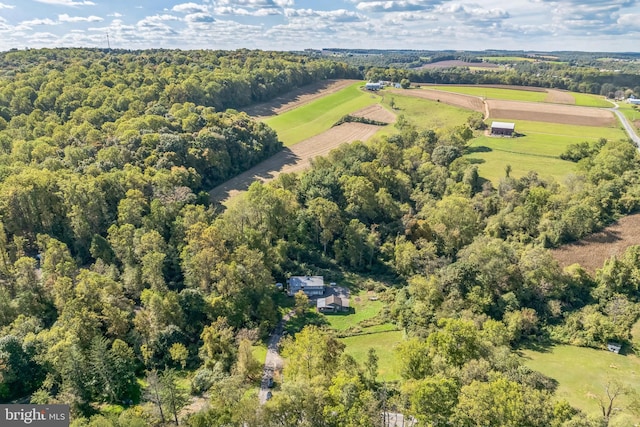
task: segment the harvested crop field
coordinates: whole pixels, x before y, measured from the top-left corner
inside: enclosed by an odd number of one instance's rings
[[[546,89],[547,93],[548,93],[547,97],[545,101],[549,103],[555,103],[562,104],[575,105],[576,101],[573,95],[568,92],[554,89]]]
[[[213,202],[222,203],[241,191],[245,191],[254,181],[268,182],[281,174],[301,171],[309,167],[312,159],[318,156],[325,156],[333,149],[344,143],[348,143],[356,141],[366,141],[382,128],[378,126],[360,123],[346,123],[339,126],[334,127],[320,134],[287,148],[278,153],[247,171],[224,183],[210,191],[210,197]]]
[[[565,267],[577,263],[592,273],[603,266],[605,260],[613,256],[621,256],[629,246],[636,245],[640,245],[640,214],[635,214],[621,218],[619,221],[600,232],[592,234],[578,242],[562,246],[562,247],[552,250],[552,254],[561,266]]]
[[[390,124],[395,122],[396,117],[394,113],[388,110],[379,104],[374,104],[364,108],[351,114],[352,116],[357,117],[362,117],[367,119]]]
[[[480,98],[476,97],[449,92],[426,89],[413,89],[409,90],[389,89],[388,91],[392,93],[397,93],[403,95],[427,99],[444,103],[449,105],[472,110],[484,113],[485,111],[483,102]]]
[[[532,103],[515,101],[497,100],[486,100],[489,110],[489,118],[500,119],[522,120],[555,123],[585,126],[608,127],[616,124],[616,119],[611,111],[595,108],[567,105]]]
[[[280,114],[306,104],[330,94],[337,92],[359,81],[353,80],[342,79],[340,80],[328,80],[310,84],[292,91],[271,101],[253,105],[242,110],[254,118],[264,118]]]
[[[499,68],[499,65],[491,63],[483,62],[467,62],[459,60],[447,60],[426,64],[417,68],[420,69],[435,69],[440,68],[463,67],[486,68]]]

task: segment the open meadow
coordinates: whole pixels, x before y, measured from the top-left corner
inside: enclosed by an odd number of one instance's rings
[[[624,355],[602,350],[564,345],[556,345],[548,348],[544,348],[540,351],[527,349],[520,352],[524,364],[529,367],[557,381],[559,385],[555,395],[559,399],[566,399],[571,405],[583,410],[586,414],[600,413],[597,397],[606,397],[605,387],[609,384],[617,383],[640,394],[640,359],[634,355]],[[627,407],[631,402],[629,396],[621,396],[613,405],[621,410],[613,417],[611,425],[634,425],[624,424],[624,420],[636,419],[631,414]]]
[[[578,106],[608,108],[613,107],[613,104],[601,96],[588,94],[533,87],[526,87],[508,86],[500,87],[496,85],[437,85],[433,86],[424,86],[424,88],[480,97],[485,99],[504,100],[569,104]]]
[[[375,93],[361,90],[362,82],[357,82],[337,92],[276,116],[264,120],[264,122],[274,129],[285,146],[290,146],[319,134],[329,129],[342,117],[379,102],[381,97]]]
[[[576,170],[576,164],[559,158],[560,154],[565,151],[568,145],[586,141],[596,141],[600,138],[615,140],[625,138],[626,134],[620,128],[578,126],[525,121],[514,121],[516,125],[516,131],[523,135],[516,138],[502,138],[483,135],[470,141],[468,158],[478,165],[480,176],[491,181],[495,184],[505,175],[505,169],[507,165],[511,165],[511,176],[516,177],[524,176],[530,171],[535,170],[542,178],[552,178],[561,183],[568,174]]]

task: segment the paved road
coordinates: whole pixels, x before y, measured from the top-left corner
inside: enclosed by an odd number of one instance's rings
[[[640,137],[636,133],[633,125],[629,122],[624,114],[618,110],[619,106],[614,102],[615,107],[609,110],[612,111],[617,115],[626,131],[629,136],[640,149]]]
[[[264,404],[267,400],[267,395],[270,390],[269,385],[270,379],[272,382],[275,371],[283,369],[283,361],[278,352],[278,345],[283,333],[284,326],[288,320],[292,317],[294,311],[291,311],[283,317],[270,337],[268,343],[267,355],[265,360],[263,373],[259,395],[259,400],[260,404]]]

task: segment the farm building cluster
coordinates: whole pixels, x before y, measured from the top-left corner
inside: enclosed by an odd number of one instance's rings
[[[297,292],[302,292],[310,298],[314,299],[316,308],[319,312],[326,313],[348,312],[350,309],[350,303],[347,296],[348,292],[340,288],[336,288],[334,281],[330,285],[332,290],[329,296],[324,297],[326,289],[323,276],[292,276],[287,281],[288,287],[287,292],[289,296],[294,296]]]
[[[390,87],[401,88],[401,85],[398,83],[393,83],[389,81],[379,81],[377,82],[368,82],[366,83],[364,88],[367,90],[372,91],[377,91],[382,89],[385,87]]]

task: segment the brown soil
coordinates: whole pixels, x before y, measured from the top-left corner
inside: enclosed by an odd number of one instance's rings
[[[419,67],[418,69],[433,69],[440,68],[463,67],[488,68],[499,68],[499,65],[491,63],[483,62],[466,62],[459,60],[448,60],[432,63],[426,64]]]
[[[544,122],[568,124],[572,125],[593,126],[603,127],[615,125],[616,119],[611,111],[595,108],[576,106],[552,104],[522,102],[518,101],[495,100],[486,100],[490,113],[489,118],[537,121]]]
[[[613,256],[619,256],[624,253],[627,247],[640,244],[640,214],[635,214],[624,217],[614,224],[608,227],[602,231],[589,236],[576,243],[565,245],[557,249],[552,250],[552,254],[561,266],[565,267],[577,263],[592,273],[603,266],[605,260]]]
[[[358,117],[368,118],[367,119],[385,123],[394,123],[396,118],[395,114],[385,108],[379,104],[374,104],[364,108],[350,115]]]
[[[292,91],[271,101],[253,105],[242,110],[251,116],[258,118],[265,118],[286,112],[325,96],[336,92],[358,81],[359,80],[348,80],[328,80],[314,83]]]
[[[467,95],[429,89],[412,89],[408,90],[394,89],[388,89],[389,92],[408,96],[412,96],[427,99],[438,101],[449,105],[472,110],[484,113],[485,109],[482,101],[480,98]]]
[[[548,96],[544,102],[562,104],[575,105],[575,98],[568,92],[555,89],[547,89]]]
[[[325,156],[333,149],[344,143],[348,143],[356,141],[365,141],[375,134],[380,128],[379,126],[357,123],[346,123],[339,126],[334,127],[321,134],[308,139],[285,149],[254,167],[210,191],[211,201],[222,203],[242,191],[248,189],[249,185],[255,181],[266,182],[276,178],[280,173],[288,173],[301,171],[309,167],[312,159],[318,156]]]

